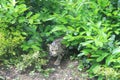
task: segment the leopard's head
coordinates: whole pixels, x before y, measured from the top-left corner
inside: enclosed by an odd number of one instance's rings
[[[58,56],[59,50],[59,46],[58,45],[50,44],[48,45],[49,49],[49,54],[54,57]]]

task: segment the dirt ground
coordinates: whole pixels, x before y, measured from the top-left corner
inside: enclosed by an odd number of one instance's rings
[[[22,73],[22,74],[14,68],[13,67],[9,69],[4,69],[4,67],[0,67],[0,75],[1,79],[0,80],[91,80],[88,78],[88,74],[85,72],[81,72],[77,69],[78,63],[78,61],[73,60],[75,61],[73,61],[66,59],[62,61],[60,65],[61,66],[54,66],[53,63],[54,60],[51,60],[47,66],[44,67],[54,68],[54,71],[48,75],[50,76],[48,77],[43,76],[41,73],[35,73],[32,75],[31,75],[27,73]]]

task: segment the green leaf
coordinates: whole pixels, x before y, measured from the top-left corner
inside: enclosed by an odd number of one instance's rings
[[[75,31],[76,29],[71,26],[69,26],[67,27],[69,31]]]
[[[49,18],[42,20],[44,21],[49,21],[55,19],[55,17],[51,17]]]
[[[66,31],[66,27],[63,25],[56,25],[58,26],[54,27],[50,33],[52,33],[58,31]]]
[[[86,45],[90,44],[94,42],[93,40],[88,40],[90,41],[87,41],[80,43],[82,46],[88,46]]]
[[[120,70],[120,64],[116,66],[115,64],[114,68],[119,68]]]
[[[16,5],[16,9],[20,10],[19,11],[19,15],[20,14],[24,12],[28,9],[25,4],[21,4],[17,6]]]
[[[95,40],[95,45],[98,46],[103,47],[103,44],[100,40],[96,39]]]
[[[109,0],[97,0],[99,5],[104,8],[105,7],[109,5]]]
[[[95,65],[94,65],[93,69],[92,69],[95,74],[98,73],[99,69],[100,71],[100,66],[102,65],[97,64]]]
[[[90,56],[92,57],[99,57],[101,55],[94,54],[92,55]]]
[[[98,80],[104,80],[104,77],[102,76],[98,76]]]
[[[107,57],[106,61],[106,65],[110,65],[111,61],[112,60],[114,56],[112,55],[111,55]]]
[[[120,0],[118,0],[118,5],[117,3],[119,9],[120,7]]]
[[[97,62],[101,62],[108,54],[109,53],[100,53],[103,54],[96,59]]]
[[[120,53],[120,46],[119,48],[115,48],[112,53],[113,54],[115,54]]]
[[[94,69],[98,69],[100,66],[100,64],[99,63],[95,63],[90,67],[90,69],[86,71],[88,72],[93,72],[96,71],[94,72],[98,71]]]
[[[38,13],[34,15],[30,18],[30,19],[34,20],[39,18],[40,14]]]
[[[83,53],[79,53],[78,56],[79,57],[84,56],[82,55],[86,55]]]
[[[29,19],[29,23],[32,24],[33,24],[33,19]]]
[[[26,18],[29,18],[33,13],[32,12],[28,12],[28,15],[27,13]]]
[[[85,56],[86,55],[90,54],[91,50],[92,49],[86,49],[82,50],[82,52]]]
[[[21,47],[23,50],[24,51],[28,50],[30,47],[27,45],[22,45]]]
[[[33,45],[30,47],[34,49],[32,50],[40,50],[40,48],[38,46],[34,45]]]
[[[25,18],[24,17],[20,17],[18,21],[20,22],[18,23],[22,23],[25,22]]]

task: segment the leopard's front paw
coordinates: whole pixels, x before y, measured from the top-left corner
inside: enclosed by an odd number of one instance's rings
[[[55,60],[54,65],[60,65],[60,61],[56,61]]]

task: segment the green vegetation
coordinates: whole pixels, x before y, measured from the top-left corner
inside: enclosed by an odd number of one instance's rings
[[[119,24],[120,18],[120,0],[0,0],[0,55],[0,61],[2,64],[11,65],[15,65],[18,69],[23,70],[28,67],[34,65],[35,70],[41,71],[42,69],[42,65],[45,65],[48,60],[47,59],[47,46],[46,48],[47,43],[51,42],[52,41],[56,38],[63,36],[64,40],[63,43],[68,47],[72,47],[79,52],[77,56],[78,60],[82,60],[82,65],[80,62],[79,68],[86,68],[90,78],[95,77],[96,77],[100,80],[118,80],[120,77],[120,38],[119,40],[120,34],[120,22]]]

